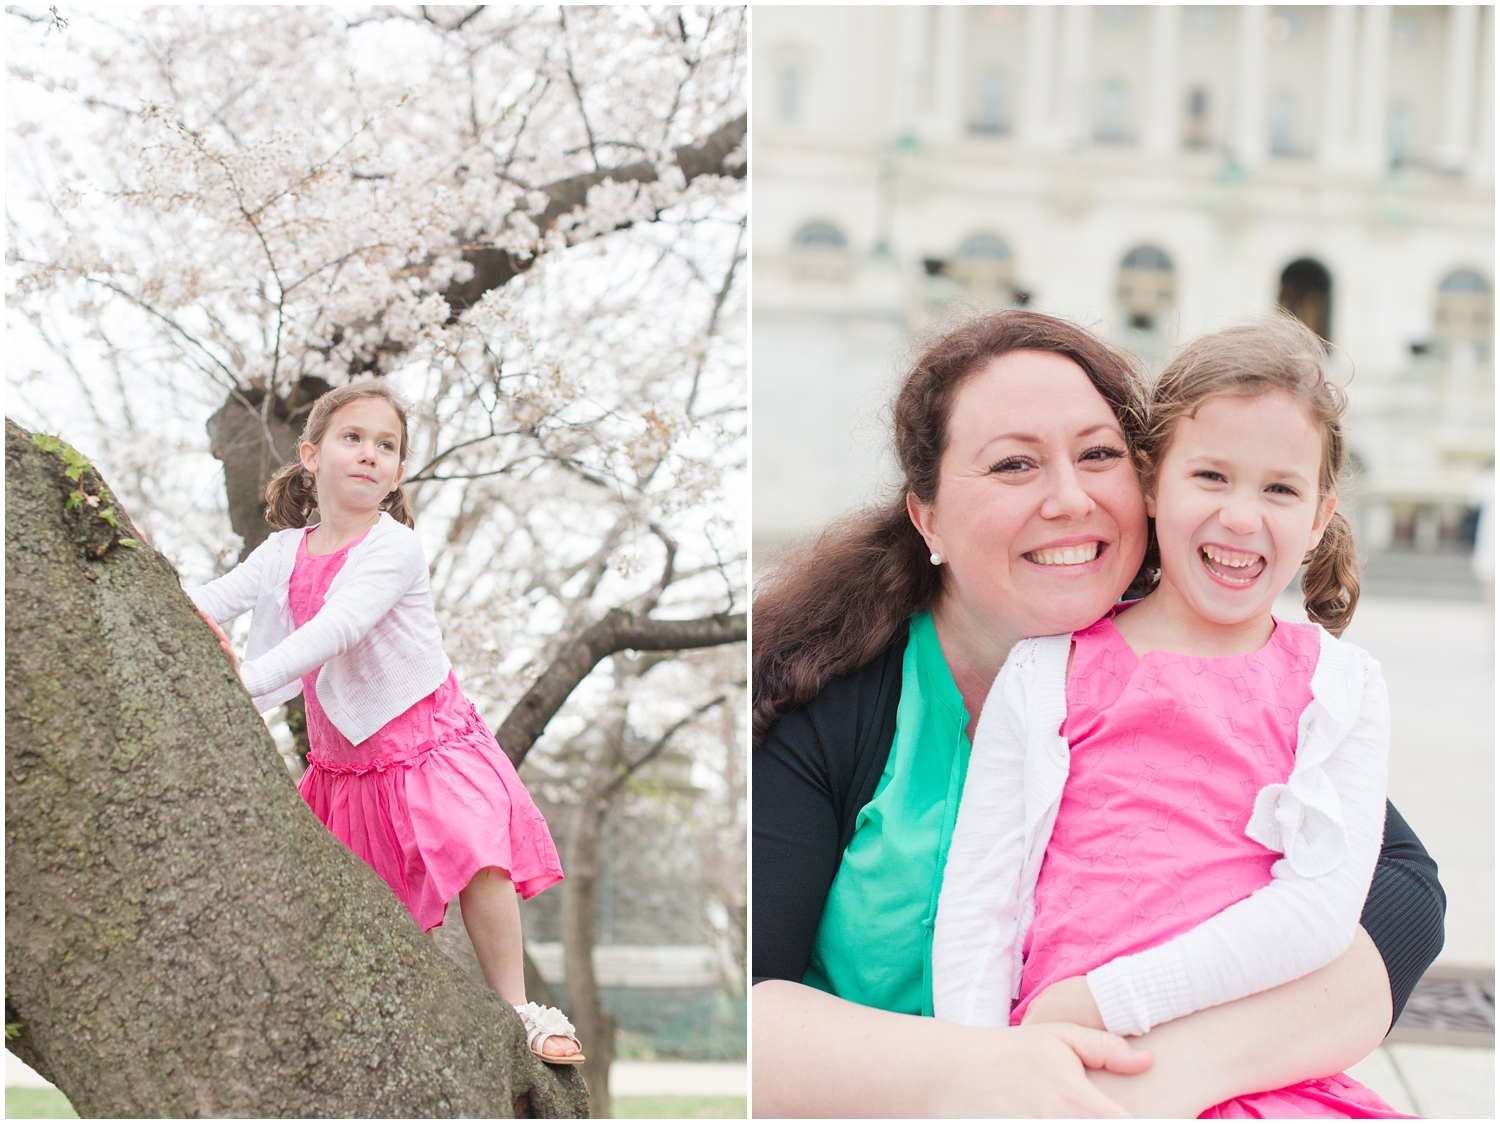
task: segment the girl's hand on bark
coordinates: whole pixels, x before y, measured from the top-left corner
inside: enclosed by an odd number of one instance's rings
[[[213,632],[221,648],[227,655],[235,672],[238,674],[239,660],[235,653],[227,636],[219,625],[207,613],[200,611],[200,615]]]

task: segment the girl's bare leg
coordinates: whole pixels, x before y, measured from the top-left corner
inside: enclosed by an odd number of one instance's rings
[[[516,890],[506,871],[491,867],[480,870],[460,893],[461,914],[488,986],[514,1007],[527,1003],[524,983],[522,927]],[[566,1056],[577,1052],[577,1048],[561,1036],[551,1035],[540,1044],[543,1052],[557,1056]]]

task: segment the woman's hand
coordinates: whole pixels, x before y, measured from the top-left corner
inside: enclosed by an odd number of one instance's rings
[[[1232,1097],[1336,1073],[1358,1061],[1380,1044],[1391,1019],[1391,995],[1384,963],[1374,943],[1361,926],[1346,954],[1327,966],[1285,985],[1156,1026],[1146,1035],[1129,1040],[1151,1049],[1157,1062],[1142,1075],[1127,1078],[1093,1069],[1088,1078],[1103,1092],[1139,1117],[1190,1118]]]
[[[1087,1078],[1089,1070],[1124,1075],[1140,1073],[1152,1064],[1151,1053],[1134,1048],[1122,1038],[1097,1030],[1064,1024],[978,1029],[942,1020],[889,1013],[858,1005],[795,983],[772,980],[752,988],[752,1014],[755,1024],[753,1076],[757,1117],[1120,1117],[1126,1111]]]
[[[221,648],[227,655],[235,672],[238,673],[239,665],[239,660],[235,653],[227,636],[219,625],[207,613],[200,611],[200,615],[213,632]]]
[[[995,1029],[966,1028],[944,1023],[970,1040],[967,1044],[983,1062],[983,1073],[961,1074],[947,1070],[933,1100],[920,1115],[951,1117],[999,1116],[1006,1117],[1120,1118],[1129,1115],[1122,1106],[1099,1091],[1085,1076],[1085,1068],[1129,1076],[1146,1070],[1154,1061],[1150,1052],[1133,1048],[1125,1039],[1103,1031],[1067,1023],[1054,1022],[1037,1025]]]
[[[1100,1030],[1106,1028],[1084,975],[1063,979],[1051,984],[1032,1000],[1022,1021],[1022,1026],[1037,1023],[1069,1023]]]

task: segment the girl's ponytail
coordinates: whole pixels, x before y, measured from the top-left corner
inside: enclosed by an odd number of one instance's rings
[[[301,462],[293,462],[276,471],[266,486],[266,508],[265,517],[268,524],[279,529],[307,527],[309,516],[318,507],[314,477],[302,468]]]
[[[409,528],[414,528],[414,517],[403,489],[399,485],[381,503],[381,510],[386,512],[396,520],[403,523]]]
[[[1323,626],[1334,636],[1340,636],[1352,618],[1360,593],[1359,568],[1352,528],[1343,515],[1336,511],[1331,517],[1321,540],[1308,557],[1302,583],[1306,612],[1311,620]]]

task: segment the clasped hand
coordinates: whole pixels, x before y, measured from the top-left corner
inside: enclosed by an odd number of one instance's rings
[[[1057,981],[1046,988],[1032,1000],[1022,1021],[1022,1025],[1063,1022],[1103,1030],[1107,1029],[1084,976],[1074,976]]]

